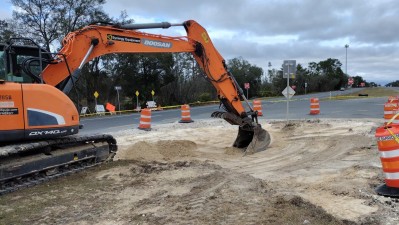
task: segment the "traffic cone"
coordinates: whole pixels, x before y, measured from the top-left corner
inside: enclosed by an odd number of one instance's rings
[[[319,99],[317,98],[311,98],[310,101],[310,115],[316,115],[320,113]]]
[[[262,100],[253,100],[253,109],[254,111],[258,111],[258,116],[263,116],[261,101]]]
[[[380,195],[392,197],[399,197],[399,137],[398,139],[399,131],[399,124],[392,124],[388,123],[376,129],[376,133],[375,135],[377,142],[380,158],[382,165],[383,172],[385,177],[385,183],[379,186],[374,190]]]
[[[387,122],[391,120],[394,116],[394,115],[398,113],[399,109],[398,103],[392,102],[389,99],[384,105],[384,118],[385,122]],[[396,118],[392,121],[396,121],[394,122],[397,123],[397,120],[395,120]]]
[[[190,106],[186,104],[185,104],[181,106],[181,121],[180,119],[179,123],[190,123],[195,121],[191,120],[190,111]]]
[[[138,129],[144,130],[148,131],[151,130],[151,109],[146,108],[141,110],[141,114],[140,121]]]
[[[389,96],[388,98],[388,102],[391,103],[395,103],[399,104],[399,100],[398,96]]]

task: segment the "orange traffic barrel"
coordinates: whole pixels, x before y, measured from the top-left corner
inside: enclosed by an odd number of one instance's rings
[[[389,96],[388,98],[388,102],[391,103],[395,103],[399,104],[399,100],[398,96]]]
[[[180,119],[179,123],[190,123],[195,121],[191,120],[190,111],[190,106],[186,104],[185,104],[181,106],[181,121]]]
[[[261,101],[262,100],[253,100],[253,110],[258,112],[258,116],[263,116]]]
[[[312,115],[316,115],[320,113],[320,109],[319,100],[318,98],[311,98],[310,101],[310,114]]]
[[[151,109],[146,108],[141,110],[141,114],[140,121],[138,129],[144,130],[148,131],[151,130]]]
[[[390,102],[389,101],[384,104],[384,116],[385,122],[387,122],[391,120],[398,112],[399,111],[399,107],[398,103]],[[398,121],[392,120],[396,122]]]
[[[377,142],[380,158],[382,164],[382,168],[385,178],[385,184],[381,185],[375,189],[377,193],[384,196],[399,197],[399,124],[389,124],[389,123],[376,129],[376,133],[375,135]]]

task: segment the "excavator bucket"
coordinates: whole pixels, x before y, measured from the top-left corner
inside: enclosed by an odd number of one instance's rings
[[[243,129],[240,125],[238,135],[235,141],[233,146],[239,148],[246,148],[245,153],[246,154],[253,154],[257,152],[264,151],[269,145],[271,141],[270,134],[259,125],[258,125],[251,129]]]

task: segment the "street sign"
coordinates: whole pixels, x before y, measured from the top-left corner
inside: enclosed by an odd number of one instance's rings
[[[122,89],[121,86],[115,86],[114,89],[118,91]]]
[[[283,67],[283,78],[288,78],[295,79],[296,67],[296,60],[284,60]]]
[[[82,106],[81,113],[82,114],[86,114],[88,110],[88,107],[84,106],[83,108]]]
[[[353,85],[354,81],[352,77],[349,77],[348,80],[348,85]]]
[[[245,89],[249,89],[250,87],[250,83],[244,83],[244,87]]]
[[[289,99],[293,98],[291,97],[294,96],[296,92],[289,86],[287,87],[282,91],[282,93],[287,99],[287,89],[288,87],[288,99]]]
[[[99,95],[99,94],[96,90],[94,93],[94,97],[97,99]]]
[[[151,93],[153,97],[155,93],[153,89],[151,92]]]
[[[135,92],[136,96],[139,96],[139,91],[137,91]]]
[[[103,105],[96,105],[95,108],[96,113],[104,113],[105,111],[105,109]]]

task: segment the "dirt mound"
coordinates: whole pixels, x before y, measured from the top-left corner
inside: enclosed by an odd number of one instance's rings
[[[152,143],[144,141],[140,141],[128,147],[128,148],[117,155],[116,160],[143,160],[147,161],[162,160],[171,160],[178,159],[186,157],[194,157],[197,146],[194,142],[185,140],[161,140]]]
[[[297,196],[278,195],[265,181],[246,175],[235,173],[216,165],[197,161],[182,161],[165,163],[155,162],[127,161],[119,161],[87,171],[76,176],[72,179],[64,178],[52,182],[47,185],[37,186],[25,191],[26,195],[21,192],[8,195],[0,199],[1,207],[7,205],[8,211],[2,211],[0,218],[0,224],[152,224],[271,224],[351,224],[346,221],[337,219],[328,214],[321,208],[316,206]],[[16,217],[20,212],[23,212],[24,216]]]
[[[155,127],[148,133],[137,129],[124,131],[114,134],[117,139],[119,147],[115,162],[72,176],[0,197],[0,224],[53,224],[57,223],[78,224],[276,224],[399,224],[399,201],[376,195],[374,188],[384,182],[379,155],[374,136],[375,128],[383,122],[381,120],[318,120],[292,121],[288,124],[284,121],[260,121],[262,125],[272,136],[272,142],[267,150],[251,155],[244,156],[243,151],[232,146],[237,133],[237,128],[219,120],[199,121],[189,124],[167,124]]]

